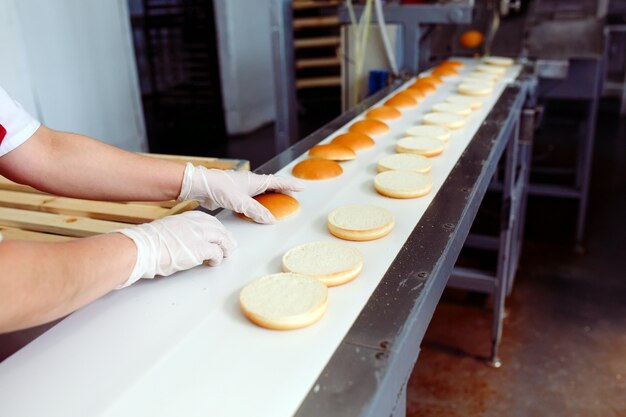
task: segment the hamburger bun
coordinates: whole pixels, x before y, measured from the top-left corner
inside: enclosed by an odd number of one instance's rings
[[[348,147],[354,151],[364,150],[371,148],[375,146],[375,141],[367,135],[361,133],[355,132],[347,132],[349,133],[342,134],[334,138],[331,142],[332,143]]]
[[[433,106],[432,109],[433,112],[449,113],[458,115],[463,116],[468,116],[473,112],[469,105],[463,104],[457,104],[445,102],[441,102],[443,103],[438,103]]]
[[[397,108],[411,108],[417,106],[418,102],[412,95],[405,93],[400,93],[385,102],[385,105]]]
[[[366,113],[366,118],[370,119],[385,120],[393,120],[401,118],[402,115],[401,112],[394,107],[388,106],[381,106],[371,110]]]
[[[426,173],[430,172],[432,165],[431,161],[427,157],[420,155],[408,153],[398,153],[389,155],[379,160],[377,164],[377,168],[378,172],[382,172],[394,170],[401,170],[412,171],[422,173]]]
[[[432,157],[440,154],[444,151],[446,146],[444,142],[433,138],[423,137],[411,137],[413,136],[400,139],[396,144],[396,151],[399,153],[407,153],[421,155],[427,157]]]
[[[466,118],[455,114],[438,112],[433,112],[423,115],[423,123],[425,124],[442,126],[448,129],[458,129],[464,126],[466,122]]]
[[[339,164],[334,161],[316,158],[304,160],[295,165],[292,170],[292,175],[298,178],[310,180],[320,180],[333,178],[342,174],[343,170]]]
[[[389,210],[376,206],[355,204],[340,207],[332,211],[328,216],[328,228],[331,234],[342,239],[356,241],[366,241],[378,239],[384,237],[393,229],[395,222],[392,214]]]
[[[291,249],[282,257],[282,265],[283,271],[297,273],[321,280],[328,287],[340,285],[348,282],[356,278],[363,268],[363,256],[359,250],[347,243],[335,241],[318,241],[304,244]]]
[[[458,71],[454,68],[450,66],[437,66],[432,72],[432,74],[437,76],[440,77],[451,77],[456,76],[458,75]]]
[[[443,141],[448,141],[451,135],[450,130],[446,128],[441,126],[431,125],[417,125],[419,126],[414,126],[407,129],[406,133],[411,136],[415,136],[428,137],[436,139]]]
[[[257,325],[265,328],[277,330],[291,330],[305,327],[315,322],[321,318],[326,310],[328,299],[328,291],[326,285],[319,280],[305,275],[292,273],[279,273],[265,276],[246,285],[242,290],[239,297],[240,307],[245,316],[252,322]]]
[[[425,98],[425,93],[423,92],[418,88],[408,88],[401,93],[401,94],[405,94],[410,96],[416,100],[419,101]]]
[[[381,135],[389,132],[390,130],[388,125],[378,120],[370,119],[365,119],[357,122],[350,126],[349,131],[354,132],[362,133],[369,136],[376,135]]]
[[[296,214],[300,208],[300,203],[293,197],[289,195],[280,193],[268,192],[269,193],[260,194],[252,198],[257,201],[271,212],[275,219],[279,221]],[[241,213],[237,215],[246,220],[251,221],[253,220]]]
[[[308,153],[309,157],[316,158],[326,159],[336,161],[346,161],[355,159],[356,155],[354,151],[350,148],[346,146],[334,143],[324,144],[314,146],[310,149]]]
[[[429,193],[432,188],[432,179],[430,175],[412,171],[400,170],[388,171],[377,174],[374,180],[374,187],[379,194],[389,197],[404,199],[421,197]]]

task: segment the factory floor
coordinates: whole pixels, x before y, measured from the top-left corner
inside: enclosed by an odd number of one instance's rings
[[[513,293],[508,302],[500,355],[503,365],[498,369],[489,368],[482,359],[490,353],[491,312],[488,299],[469,293],[447,290],[435,313],[426,335],[419,358],[411,376],[407,392],[407,417],[458,416],[626,416],[626,219],[626,119],[619,120],[616,114],[602,112],[598,123],[584,253],[577,253],[572,246],[573,217],[548,212],[546,208],[554,202],[531,198],[525,246]]]

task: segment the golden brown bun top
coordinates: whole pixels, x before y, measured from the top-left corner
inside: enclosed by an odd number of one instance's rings
[[[336,177],[342,174],[343,170],[337,162],[329,160],[317,158],[311,158],[300,162],[293,167],[292,172],[294,176],[302,179],[315,180],[327,179]]]
[[[444,82],[443,81],[440,77],[431,74],[431,75],[424,76],[419,78],[416,82],[428,82],[434,86],[436,87]]]
[[[458,75],[458,71],[452,67],[451,66],[447,66],[443,65],[445,66],[439,66],[432,71],[434,75],[442,77],[447,76],[454,76]]]
[[[338,136],[333,139],[332,142],[338,144],[348,147],[355,151],[360,150],[371,148],[375,145],[375,141],[371,138],[363,133],[355,132],[349,132]]]
[[[406,94],[412,97],[417,101],[421,100],[426,97],[425,96],[424,92],[423,92],[418,88],[409,88],[400,93],[401,94]]]
[[[420,79],[413,84],[408,88],[412,90],[414,89],[419,91],[424,95],[430,94],[435,92],[436,90],[436,86],[435,86],[429,82],[420,82]]]
[[[452,67],[456,69],[461,69],[465,66],[462,62],[454,60],[446,60],[441,63],[440,66],[448,66]]]
[[[417,106],[417,101],[414,97],[409,94],[405,93],[400,93],[385,102],[386,105],[399,108],[408,108]]]
[[[369,119],[357,122],[350,126],[349,130],[353,132],[357,132],[369,135],[383,134],[389,132],[390,129],[388,125],[378,120]]]
[[[401,112],[394,107],[388,106],[382,106],[373,109],[366,113],[366,117],[370,119],[391,120],[398,119],[402,116]]]
[[[355,159],[356,157],[354,150],[347,146],[335,143],[318,145],[311,148],[308,154],[312,157],[331,160],[338,161],[345,161]]]
[[[277,220],[281,220],[290,216],[298,212],[301,204],[293,197],[289,195],[278,193],[273,193],[271,192],[258,195],[253,198],[269,210],[276,219]],[[239,216],[247,220],[252,220],[241,213]]]

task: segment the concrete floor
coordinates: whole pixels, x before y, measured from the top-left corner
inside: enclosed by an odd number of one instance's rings
[[[585,253],[577,254],[559,237],[573,234],[573,221],[568,224],[550,219],[561,214],[536,215],[529,219],[527,235],[537,240],[526,242],[513,294],[507,301],[508,316],[505,321],[501,352],[503,366],[499,369],[488,368],[482,360],[490,351],[491,312],[484,298],[472,294],[447,290],[428,329],[419,359],[411,377],[408,389],[407,416],[603,416],[626,416],[626,219],[626,120],[619,121],[616,114],[601,113],[598,125]],[[530,213],[541,213],[543,201],[530,199]]]

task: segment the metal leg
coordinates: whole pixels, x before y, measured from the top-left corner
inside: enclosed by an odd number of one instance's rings
[[[398,401],[390,417],[406,417],[406,399],[407,395],[406,390],[408,384],[408,380],[403,386],[398,396]]]
[[[277,154],[288,148],[292,141],[298,140],[297,105],[295,87],[295,77],[293,49],[293,13],[291,0],[272,0],[270,4],[271,26],[274,68],[274,80],[276,111],[275,134],[275,150]]]
[[[501,366],[501,362],[498,354],[502,333],[503,321],[505,313],[505,300],[508,287],[508,273],[510,268],[512,237],[513,239],[511,198],[514,191],[517,161],[519,124],[518,121],[507,146],[506,155],[506,162],[503,186],[503,194],[502,198],[503,204],[501,217],[502,219],[500,235],[500,246],[498,252],[498,262],[494,284],[494,290],[492,328],[492,344],[491,355],[489,359],[489,365],[497,368]]]

